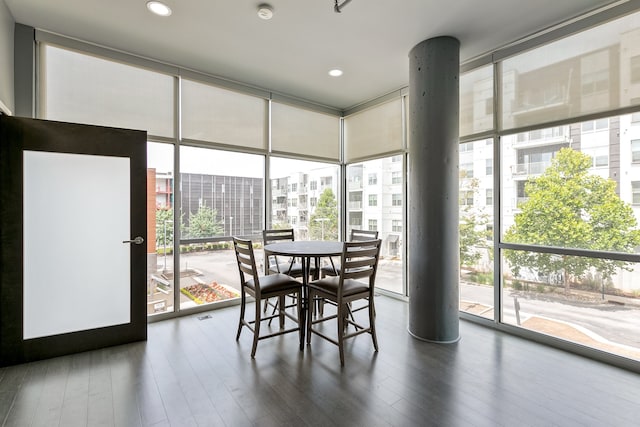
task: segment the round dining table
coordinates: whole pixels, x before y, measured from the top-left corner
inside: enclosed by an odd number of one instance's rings
[[[315,259],[318,266],[320,258],[338,256],[342,254],[344,245],[343,242],[335,241],[301,241],[288,241],[268,244],[264,246],[265,270],[265,274],[268,274],[269,266],[268,260],[270,256],[286,256],[300,258],[303,272],[302,278],[303,286],[303,291],[301,321],[304,326],[303,336],[306,332],[306,327],[307,315],[309,310],[308,293],[307,285],[310,272],[311,259]],[[319,269],[316,270],[319,275]]]

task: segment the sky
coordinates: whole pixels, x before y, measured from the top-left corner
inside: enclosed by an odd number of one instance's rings
[[[232,152],[194,147],[183,146],[180,150],[180,168],[182,173],[188,173],[259,178],[264,178],[264,156],[258,155]],[[320,169],[336,166],[330,164],[291,159],[272,157],[270,174],[272,178],[285,177],[297,172],[308,172],[314,169]],[[149,142],[147,152],[147,163],[149,168],[155,168],[158,173],[174,171],[173,158],[173,144]]]

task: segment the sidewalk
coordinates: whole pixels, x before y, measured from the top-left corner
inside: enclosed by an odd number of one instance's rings
[[[585,329],[569,323],[541,317],[537,316],[531,316],[522,322],[522,327],[584,345],[637,360],[640,360],[640,349],[611,342]]]

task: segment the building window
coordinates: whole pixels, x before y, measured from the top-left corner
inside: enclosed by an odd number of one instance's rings
[[[461,177],[464,178],[473,178],[474,175],[473,170],[473,163],[464,163],[460,165]]]
[[[400,220],[392,220],[392,232],[402,232],[402,221]]]
[[[631,140],[631,153],[632,163],[640,163],[640,140],[636,139],[637,140]]]
[[[593,121],[584,122],[581,124],[582,132],[587,132],[603,130],[608,129],[609,125],[609,122],[607,118],[603,118],[605,119],[600,119]]]
[[[602,118],[604,119],[599,119],[595,121],[595,129],[597,130],[601,130],[608,129],[609,127],[609,119],[607,118]]]
[[[378,199],[378,195],[376,194],[372,194],[368,196],[368,206],[373,207],[377,206]]]
[[[330,177],[322,177],[321,180],[321,187],[325,188],[326,187],[331,187],[332,183],[332,177],[328,176]]]
[[[493,189],[486,189],[486,205],[488,206],[492,206],[493,204]]]
[[[402,194],[393,194],[392,197],[392,206],[402,206]]]
[[[400,162],[402,160],[402,156],[401,155],[391,156],[391,161],[395,163],[396,162]]]
[[[316,197],[310,197],[309,202],[311,207],[316,207],[317,205],[318,198]]]
[[[293,192],[297,192],[297,188],[298,184],[296,183],[292,183],[291,186],[291,191]]]
[[[467,206],[473,206],[474,202],[474,192],[472,191],[460,191],[460,205]]]
[[[402,173],[399,171],[395,171],[393,172],[392,173],[392,184],[401,184],[402,182]]]
[[[632,188],[632,204],[635,205],[640,205],[640,181],[633,181],[631,182]]]
[[[489,176],[493,174],[493,159],[486,159],[486,175]]]
[[[604,167],[608,166],[608,155],[604,154],[602,155],[596,155],[594,158],[594,166],[597,167]]]
[[[371,231],[377,231],[377,220],[373,219],[369,219],[371,220],[368,220],[368,230]]]
[[[376,185],[377,183],[377,174],[375,173],[371,173],[369,174],[368,175],[368,185]]]
[[[473,151],[473,142],[466,142],[468,143],[464,143],[460,144],[459,150],[460,152],[464,152]]]
[[[310,180],[310,190],[317,190],[318,186],[318,184],[316,180],[312,180],[311,182]]]
[[[351,227],[360,228],[362,225],[362,218],[358,216],[351,216],[349,220],[349,224]]]

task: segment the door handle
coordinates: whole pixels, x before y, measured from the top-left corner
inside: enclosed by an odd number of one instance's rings
[[[144,241],[144,238],[140,236],[136,236],[133,240],[125,240],[121,243],[133,243],[137,245],[141,245]]]

